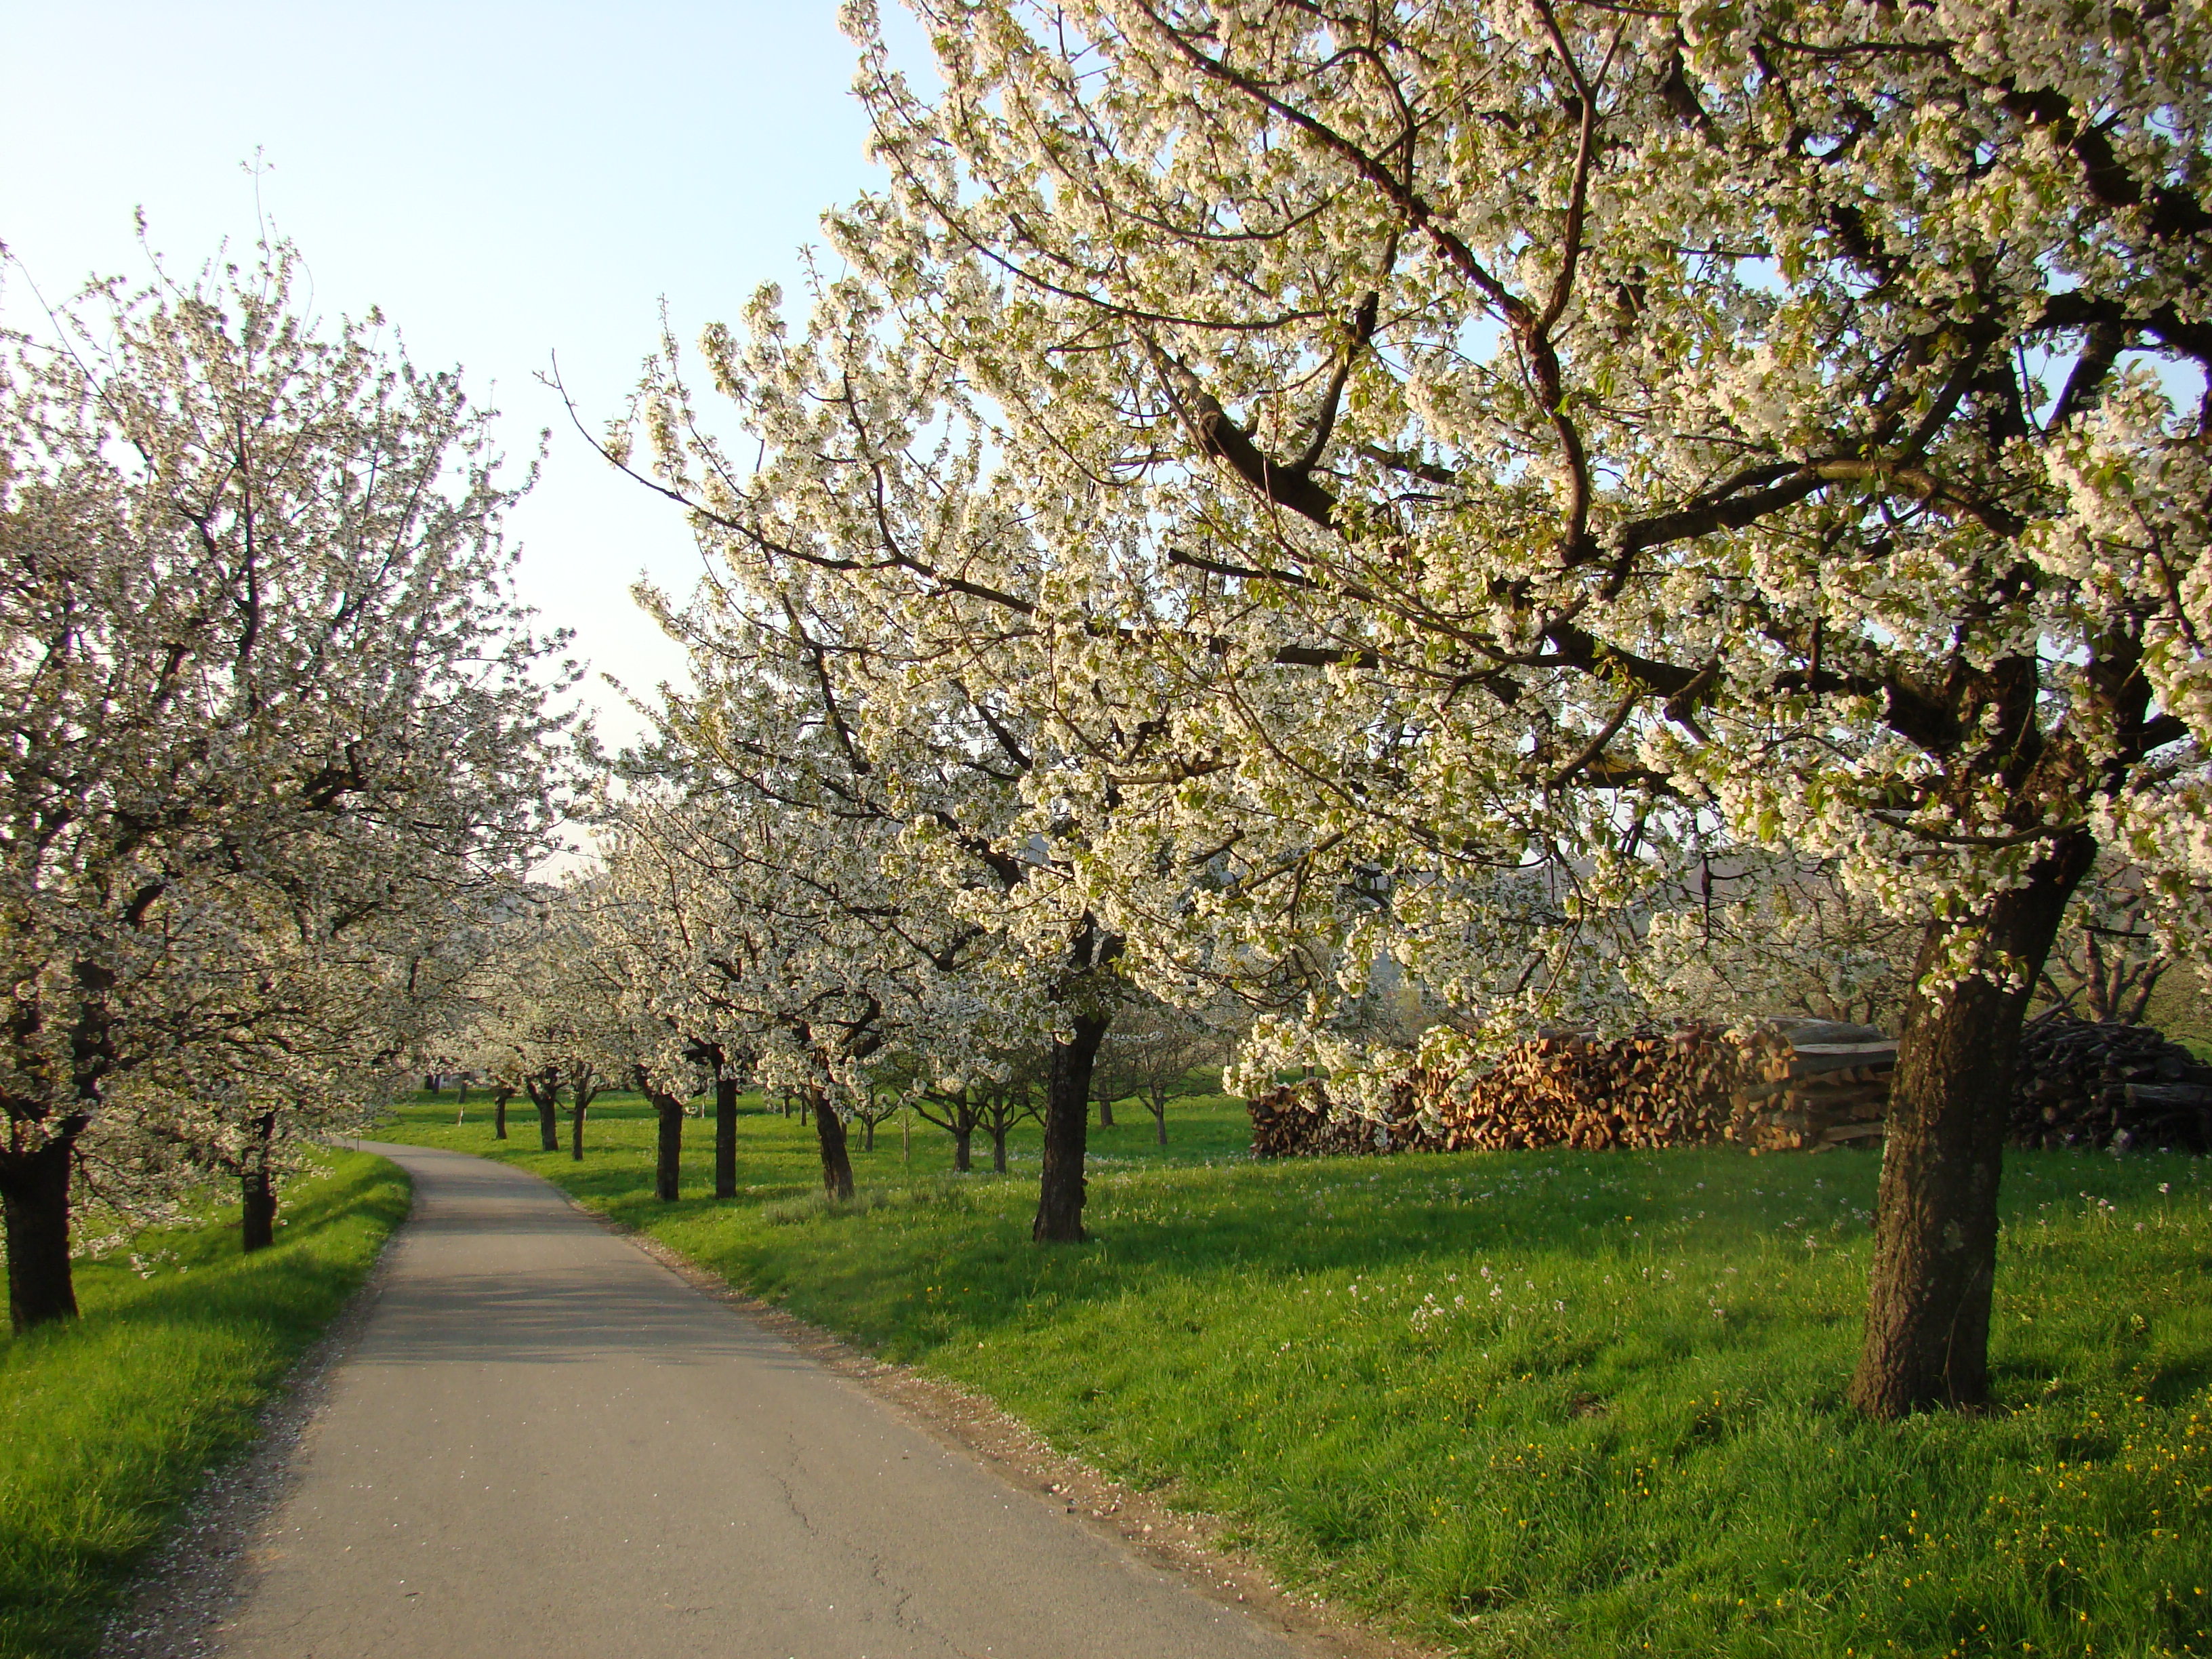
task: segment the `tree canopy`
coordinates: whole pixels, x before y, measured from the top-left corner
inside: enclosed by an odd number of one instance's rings
[[[118,1181],[265,1158],[281,1120],[313,1123],[372,1104],[476,950],[488,902],[554,845],[564,720],[550,710],[559,638],[540,638],[510,597],[499,523],[521,488],[498,480],[488,412],[471,406],[455,374],[417,372],[383,336],[380,317],[323,325],[304,310],[294,251],[276,244],[257,258],[131,291],[103,283],[65,306],[36,337],[12,336],[0,381],[0,934],[10,1000],[0,1025],[0,1197],[5,1197],[11,1304],[18,1325],[70,1313],[68,1192],[75,1167],[95,1159]]]
[[[1314,1064],[1353,1091],[1386,1070],[1352,1013],[1386,958],[1438,1000],[1422,1060],[1456,1066],[1535,1023],[1622,1021],[1644,1006],[1623,964],[1715,858],[1762,850],[1820,861],[1856,901],[1917,929],[1860,1402],[1881,1413],[1981,1398],[2003,1095],[2029,988],[2100,848],[2136,863],[2170,928],[2196,922],[2202,891],[2206,366],[2203,20],[2183,8],[1825,5],[1632,10],[1606,5],[1176,8],[923,3],[941,87],[925,97],[896,70],[866,4],[848,8],[889,190],[833,217],[848,274],[822,284],[796,337],[767,295],[738,331],[709,331],[702,351],[746,440],[726,450],[670,352],[640,410],[658,484],[687,503],[730,584],[832,646],[854,732],[910,732],[958,687],[983,755],[1012,732],[1022,811],[998,835],[1032,870],[1001,922],[1066,939],[1077,921],[1119,941],[1121,972],[1171,998],[1239,983],[1269,1011],[1243,1051],[1246,1078]]]

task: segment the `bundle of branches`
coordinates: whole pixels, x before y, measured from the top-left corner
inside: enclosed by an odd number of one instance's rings
[[[1778,1027],[1762,1027],[1747,1035],[1703,1024],[1668,1031],[1644,1030],[1609,1042],[1576,1035],[1544,1036],[1506,1052],[1491,1070],[1469,1083],[1419,1071],[1397,1085],[1387,1118],[1332,1111],[1325,1090],[1316,1082],[1289,1085],[1250,1103],[1255,1156],[1302,1156],[1411,1150],[1506,1150],[1565,1145],[1590,1150],[1704,1144],[1727,1138],[1740,1111],[1735,1097],[1750,1080],[1768,1077],[1788,1045]]]
[[[2023,1034],[2012,1119],[2013,1143],[2031,1147],[2081,1146],[2125,1150],[2132,1146],[2184,1149],[2200,1153],[2212,1151],[2212,1070],[2151,1027],[2085,1020],[2061,1015],[2035,1022]]]
[[[1813,1150],[1881,1138],[1896,1052],[1895,1042],[1874,1027],[1808,1019],[1771,1021],[1761,1032],[1767,1039],[1747,1067],[1748,1078],[1733,1096],[1729,1138],[1747,1143],[1754,1151]]]

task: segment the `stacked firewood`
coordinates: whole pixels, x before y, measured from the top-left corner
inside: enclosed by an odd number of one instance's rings
[[[2096,1023],[2062,1016],[2033,1023],[2024,1034],[2010,1126],[2013,1144],[2032,1147],[2170,1148],[2202,1153],[2212,1151],[2212,1069],[2149,1027]]]
[[[1881,1142],[1896,1060],[1895,1042],[1871,1026],[1784,1018],[1742,1033],[1697,1024],[1601,1043],[1578,1036],[1544,1036],[1509,1051],[1471,1085],[1420,1072],[1400,1081],[1383,1118],[1334,1110],[1320,1083],[1292,1085],[1249,1103],[1257,1157],[1545,1147],[1654,1147],[1735,1140],[1756,1152],[1813,1151]],[[2212,1153],[2212,1069],[2151,1028],[2051,1017],[2031,1024],[2023,1038],[2010,1126],[2011,1144],[2029,1147],[2167,1148]]]
[[[1730,1125],[1730,1091],[1761,1045],[1701,1024],[1664,1033],[1644,1031],[1607,1043],[1571,1036],[1542,1037],[1507,1052],[1492,1069],[1461,1091],[1430,1093],[1430,1115],[1437,1123],[1442,1149],[1501,1150],[1565,1145],[1585,1150],[1695,1145],[1723,1139]]]
[[[1817,1150],[1857,1142],[1880,1142],[1897,1054],[1894,1042],[1874,1027],[1808,1019],[1771,1021],[1765,1030],[1771,1037],[1747,1067],[1747,1079],[1733,1095],[1729,1138],[1747,1144],[1754,1151]]]
[[[1340,1156],[1439,1149],[1412,1106],[1412,1087],[1402,1083],[1395,1090],[1389,1115],[1381,1119],[1334,1110],[1322,1083],[1311,1081],[1285,1085],[1247,1103],[1253,1133],[1251,1150],[1255,1158]]]
[[[1781,1038],[1765,1029],[1745,1036],[1702,1024],[1666,1032],[1644,1031],[1607,1043],[1573,1035],[1542,1036],[1504,1053],[1487,1073],[1456,1086],[1443,1074],[1417,1072],[1397,1084],[1387,1115],[1379,1118],[1332,1112],[1325,1091],[1314,1082],[1290,1085],[1249,1103],[1255,1155],[1263,1157],[1539,1147],[1564,1145],[1585,1149],[1700,1145],[1726,1138],[1737,1109],[1733,1097],[1748,1079],[1765,1076]]]

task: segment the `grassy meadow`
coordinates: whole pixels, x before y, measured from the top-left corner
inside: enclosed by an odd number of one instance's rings
[[[1212,1513],[1284,1579],[1460,1653],[1486,1656],[2212,1655],[2212,1184],[2203,1160],[2020,1153],[2008,1164],[1995,1350],[1999,1407],[1988,1415],[1868,1424],[1841,1401],[1857,1343],[1878,1161],[1864,1152],[1753,1158],[1737,1150],[1481,1154],[1252,1164],[1241,1109],[1220,1100],[1171,1108],[1171,1147],[1155,1150],[1144,1114],[1095,1137],[1087,1246],[1040,1250],[1028,1243],[1036,1131],[1018,1137],[1012,1175],[951,1176],[948,1137],[917,1124],[908,1162],[896,1124],[854,1157],[862,1194],[851,1207],[820,1200],[811,1130],[757,1109],[743,1117],[738,1200],[708,1200],[710,1122],[688,1122],[684,1200],[651,1197],[652,1115],[620,1097],[592,1109],[583,1163],[536,1152],[535,1117],[518,1113],[502,1145],[477,1102],[457,1125],[452,1097],[406,1108],[390,1136],[505,1156],[729,1278],[867,1347],[977,1388],[1073,1453],[1182,1507]]]
[[[128,1575],[206,1468],[245,1445],[268,1395],[359,1285],[410,1203],[405,1177],[386,1160],[355,1153],[331,1153],[325,1171],[286,1190],[276,1245],[249,1258],[240,1255],[235,1209],[211,1211],[204,1224],[143,1233],[131,1251],[76,1264],[81,1320],[12,1339],[0,1330],[0,1391],[9,1420],[0,1446],[0,1657],[52,1659],[88,1653]]]

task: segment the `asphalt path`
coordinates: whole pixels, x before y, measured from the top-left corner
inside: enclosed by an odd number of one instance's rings
[[[556,1188],[525,1171],[459,1153],[371,1143],[414,1178],[415,1212],[392,1246],[378,1298],[303,1438],[292,1485],[261,1537],[246,1600],[222,1640],[234,1659],[1188,1659],[1309,1654],[1317,1650],[1204,1595],[1039,1493],[1019,1488],[575,1210]]]

